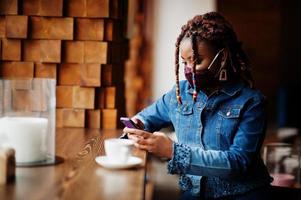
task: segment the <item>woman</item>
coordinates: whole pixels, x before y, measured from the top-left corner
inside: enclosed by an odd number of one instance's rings
[[[179,186],[183,192],[180,199],[267,199],[268,191],[271,179],[260,157],[260,151],[265,135],[266,124],[265,99],[259,91],[253,88],[253,82],[250,69],[250,65],[232,27],[226,19],[218,13],[212,12],[196,16],[184,25],[176,43],[175,62],[176,86],[154,103],[137,114],[133,119],[136,123],[144,125],[144,130],[125,128],[124,132],[128,133],[128,137],[135,140],[138,148],[146,150],[157,156],[168,158],[168,172],[172,174],[180,174]],[[174,142],[158,130],[171,125],[174,127],[179,142]],[[180,55],[183,61],[186,80],[179,82],[179,59]]]

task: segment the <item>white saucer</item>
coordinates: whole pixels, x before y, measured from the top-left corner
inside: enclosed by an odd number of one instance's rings
[[[107,156],[99,156],[95,158],[95,161],[102,166],[106,168],[115,169],[124,169],[139,166],[144,161],[141,158],[137,157],[131,156],[126,163],[121,163],[111,162],[108,158]]]

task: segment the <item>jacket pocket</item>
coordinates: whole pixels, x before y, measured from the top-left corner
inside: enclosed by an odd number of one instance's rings
[[[178,112],[182,115],[189,115],[193,114],[193,105],[190,103],[184,103],[177,108],[177,112]]]
[[[238,105],[234,105],[232,106],[222,107],[218,113],[219,117],[218,123],[217,125],[218,129],[217,134],[217,140],[218,146],[222,149],[228,149],[229,146],[233,143],[233,139],[236,133],[237,129],[240,119],[242,110],[242,106]]]
[[[241,107],[243,106],[235,106],[231,107],[224,107],[217,113],[224,118],[228,119],[232,119],[239,118],[241,110]]]
[[[178,140],[182,142],[183,143],[191,143],[192,138],[194,134],[191,134],[191,130],[193,125],[193,117],[194,119],[193,110],[193,104],[190,102],[183,102],[183,104],[178,106],[176,109],[176,116],[177,122],[176,124],[178,132],[177,137],[178,135]]]

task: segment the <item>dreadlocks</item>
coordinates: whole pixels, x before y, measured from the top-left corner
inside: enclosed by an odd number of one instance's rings
[[[176,94],[178,103],[182,105],[182,101],[180,93],[179,78],[179,49],[181,41],[185,38],[191,38],[193,57],[193,89],[194,89],[193,96],[194,101],[196,101],[197,94],[195,82],[196,65],[199,64],[198,46],[196,45],[201,41],[205,41],[212,45],[213,47],[218,49],[225,48],[229,48],[230,57],[230,61],[234,72],[238,76],[251,87],[253,87],[253,79],[251,73],[250,63],[246,55],[242,49],[241,44],[238,40],[233,28],[231,25],[223,16],[216,12],[210,12],[203,15],[198,15],[189,21],[182,27],[181,32],[176,41],[175,62],[176,88]]]

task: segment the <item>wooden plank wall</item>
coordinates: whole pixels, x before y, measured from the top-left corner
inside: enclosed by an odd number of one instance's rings
[[[119,123],[117,119],[125,113],[124,92],[124,65],[127,55],[128,41],[125,36],[127,15],[127,0],[51,0],[51,2],[47,0],[0,0],[0,7],[0,76],[6,78],[31,78],[35,77],[46,78],[53,78],[57,80],[57,87],[56,96],[57,102],[56,127],[81,127],[115,129]]]

